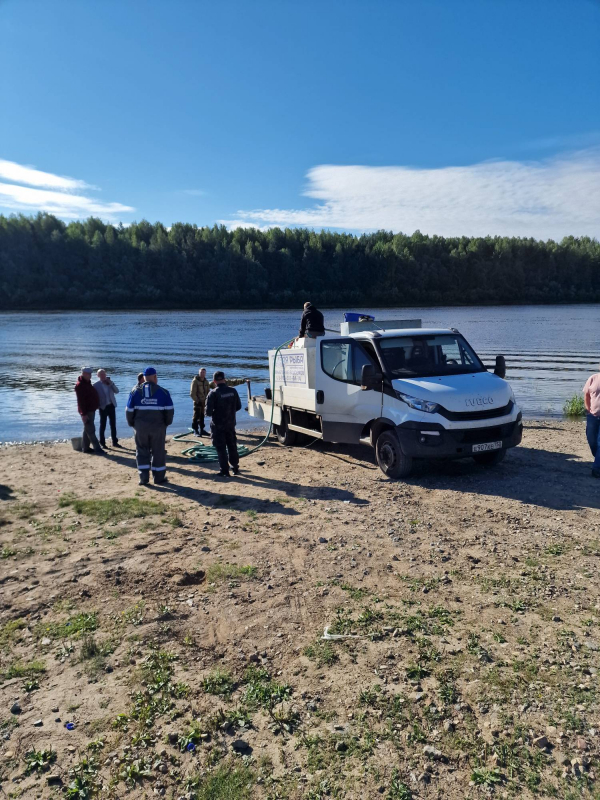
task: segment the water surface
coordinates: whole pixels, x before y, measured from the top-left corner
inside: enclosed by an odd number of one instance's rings
[[[258,390],[268,381],[267,351],[297,334],[300,312],[285,310],[263,311],[76,312],[0,314],[0,441],[25,441],[63,438],[79,435],[81,426],[77,413],[73,387],[81,366],[104,367],[119,387],[117,418],[121,436],[129,433],[123,414],[126,399],[139,371],[149,364],[157,368],[160,383],[170,390],[175,404],[175,421],[170,431],[181,432],[191,424],[192,410],[188,385],[200,366],[206,367],[210,377],[215,369],[223,369],[229,377],[249,377]],[[589,374],[598,371],[600,359],[599,329],[600,305],[540,306],[380,309],[370,312],[380,319],[421,318],[425,327],[458,327],[486,363],[492,364],[497,353],[507,356],[508,377],[526,416],[559,415],[565,399],[581,389]],[[326,310],[325,326],[339,330],[344,310]],[[251,427],[254,421],[243,410],[238,416],[239,427]],[[245,406],[246,390],[243,385],[239,390]],[[369,308],[351,309],[368,312]]]

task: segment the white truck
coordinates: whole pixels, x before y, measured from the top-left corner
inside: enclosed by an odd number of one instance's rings
[[[420,320],[381,321],[360,317],[360,321],[348,321],[341,324],[340,334],[297,339],[289,348],[269,351],[270,386],[262,397],[253,397],[249,389],[248,410],[251,416],[270,422],[272,413],[275,432],[280,443],[289,446],[306,437],[339,443],[363,443],[374,447],[378,466],[390,479],[409,476],[414,459],[471,457],[484,466],[499,464],[509,448],[520,444],[522,437],[522,415],[510,386],[505,380],[504,358],[499,355],[492,374],[457,329],[422,329]],[[358,314],[345,315],[356,320]]]

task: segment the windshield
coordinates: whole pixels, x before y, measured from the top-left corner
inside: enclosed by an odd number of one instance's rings
[[[473,350],[461,336],[449,333],[429,336],[402,336],[381,338],[378,342],[383,362],[391,378],[406,378],[447,375],[485,371],[485,368]]]

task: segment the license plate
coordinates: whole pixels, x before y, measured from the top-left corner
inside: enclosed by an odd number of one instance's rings
[[[472,450],[473,453],[482,452],[496,450],[502,448],[502,441],[493,442],[473,445]]]

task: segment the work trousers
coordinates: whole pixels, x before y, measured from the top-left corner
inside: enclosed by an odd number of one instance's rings
[[[597,417],[588,412],[586,426],[586,437],[594,460],[593,467],[594,471],[600,472],[600,417]]]
[[[222,471],[229,472],[229,464],[234,467],[237,467],[239,463],[239,457],[237,449],[237,441],[235,428],[226,428],[216,427],[211,422],[211,432],[212,442],[217,452],[220,467]]]
[[[100,417],[99,436],[101,445],[104,446],[105,442],[105,435],[107,419],[110,425],[110,432],[113,445],[117,445],[118,441],[116,427],[116,411],[115,407],[112,403],[108,403],[104,409],[99,409]]]
[[[204,412],[205,407],[203,403],[194,403],[194,412],[192,426],[194,430],[198,429],[203,430],[205,417]]]
[[[84,424],[82,436],[82,451],[84,452],[88,451],[92,446],[95,451],[101,451],[101,446],[96,436],[95,427],[95,411],[87,412],[87,420]]]
[[[147,425],[140,423],[136,423],[135,428],[136,462],[141,480],[148,481],[150,469],[152,469],[155,482],[161,482],[166,476],[166,451],[165,446],[166,426],[158,424]]]

